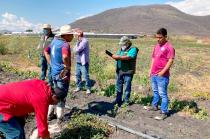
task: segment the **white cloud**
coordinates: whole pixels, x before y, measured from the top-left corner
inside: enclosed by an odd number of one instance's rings
[[[87,14],[89,15],[84,15],[77,18],[75,19],[78,20],[88,17],[93,15],[91,14]]]
[[[171,1],[166,3],[169,4],[173,6],[186,13],[193,15],[201,16],[210,15],[210,0],[183,0],[179,1]]]
[[[41,27],[42,25],[41,23],[35,24],[32,23],[28,21],[22,17],[19,17],[13,14],[7,12],[3,14],[2,15],[2,20],[0,22],[0,28],[3,29],[9,30],[12,31],[24,31],[28,29],[32,29],[37,32],[41,31]]]

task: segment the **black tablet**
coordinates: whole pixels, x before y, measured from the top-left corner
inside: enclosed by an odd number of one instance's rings
[[[113,54],[109,51],[107,50],[104,52],[111,57],[112,57]]]

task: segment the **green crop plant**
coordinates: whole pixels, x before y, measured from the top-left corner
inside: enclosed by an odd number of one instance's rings
[[[187,111],[185,110],[189,111],[191,108],[194,113],[198,111],[198,107],[196,102],[194,101],[188,101],[184,100],[180,101],[176,99],[174,99],[170,102],[169,107],[169,108],[175,111],[180,111],[184,110]]]
[[[7,63],[0,63],[0,65],[5,72],[7,72],[11,73],[16,74],[24,78],[34,78],[39,76],[40,75],[36,72],[32,71],[21,71],[15,68],[14,68]]]
[[[99,120],[96,116],[89,114],[82,114],[76,115],[78,114],[74,115],[73,115],[67,126],[67,128],[62,132],[60,137],[56,138],[59,139],[96,139],[96,138],[99,139],[107,138],[113,131],[113,130],[106,122]]]
[[[8,53],[8,49],[6,48],[4,44],[0,44],[0,55],[6,55]]]
[[[193,114],[193,117],[200,120],[207,120],[208,118],[208,114],[206,109],[204,108],[203,108],[199,109],[199,111],[197,113]]]
[[[152,99],[153,97],[149,95],[145,96],[141,95],[143,94],[137,93],[135,93],[135,92],[131,94],[130,103],[140,104],[146,106],[151,105]]]

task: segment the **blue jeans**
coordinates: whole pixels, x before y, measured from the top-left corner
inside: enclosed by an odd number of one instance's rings
[[[131,85],[133,77],[133,74],[117,74],[116,81],[116,93],[117,91],[116,101],[119,105],[120,104],[123,102],[129,102],[130,95],[131,91]],[[123,86],[125,83],[125,93],[124,98],[122,101],[123,91]]]
[[[41,55],[40,58],[41,73],[40,78],[41,80],[45,80],[47,72],[48,69],[48,82],[52,87],[53,83],[53,82],[51,74],[51,69],[50,65],[48,65],[47,61],[45,56]]]
[[[3,119],[3,117],[4,116],[0,115],[0,131],[5,135],[6,139],[25,139],[24,126],[20,124],[16,118],[16,117],[11,118],[9,121],[5,122],[1,119]]]
[[[153,76],[151,77],[151,81],[153,92],[153,98],[152,105],[155,107],[159,106],[158,105],[158,103],[160,99],[160,97],[162,98],[161,107],[161,109],[163,113],[167,113],[168,111],[168,102],[169,102],[168,100],[167,89],[169,82],[169,77]]]
[[[90,89],[91,88],[89,76],[89,63],[87,63],[84,65],[83,65],[80,63],[76,63],[76,84],[78,88],[82,88],[82,73],[84,75],[86,83],[86,89]]]
[[[53,85],[55,89],[57,87],[63,90],[65,90],[66,94],[67,95],[69,87],[69,81],[65,81],[61,79],[60,78],[58,74],[53,81]],[[65,105],[66,99],[59,101],[57,105],[59,107],[65,107]]]

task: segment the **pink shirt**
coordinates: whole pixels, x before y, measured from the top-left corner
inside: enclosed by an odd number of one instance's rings
[[[36,118],[39,136],[41,137],[45,137],[49,135],[47,119],[48,107],[51,101],[51,91],[50,86],[47,85],[44,81],[36,79],[32,79],[34,80],[27,80],[19,82],[9,83],[4,85],[0,85],[0,114],[3,115],[3,121],[7,121],[13,117],[16,116],[23,116],[28,114],[29,113],[34,112]]]
[[[157,73],[159,73],[166,65],[169,60],[170,59],[174,59],[175,55],[175,50],[172,45],[171,43],[167,42],[162,46],[161,46],[158,44],[154,47],[152,55],[152,57],[154,61],[152,66],[151,75],[157,75]],[[169,70],[165,72],[164,76],[168,76],[170,75]]]

